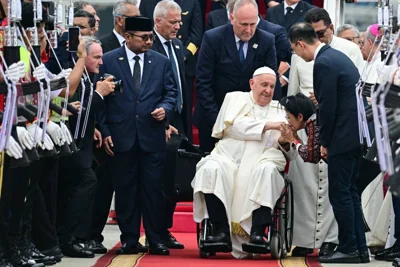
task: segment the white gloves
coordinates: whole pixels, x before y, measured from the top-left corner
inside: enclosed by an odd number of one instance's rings
[[[42,144],[41,139],[43,132],[43,131],[39,126],[37,129],[37,137],[39,146],[44,150],[53,150],[54,146],[54,145],[50,137],[46,134],[45,137],[44,141]],[[34,136],[36,125],[35,123],[28,125],[27,128],[28,132],[34,137]]]
[[[13,64],[9,66],[8,71],[7,69],[5,73],[9,80],[13,81],[14,82],[18,82],[19,79],[24,77],[25,75],[25,65],[22,60],[18,62]]]
[[[57,78],[64,78],[62,77],[68,78],[70,74],[72,71],[72,69],[70,68],[66,69],[63,69],[57,76]]]
[[[59,126],[55,123],[51,121],[49,121],[46,128],[46,132],[52,139],[55,144],[59,146],[62,146],[65,142],[64,134],[60,126]]]
[[[38,80],[46,79],[47,77],[47,72],[48,72],[44,64],[40,64],[33,72],[33,76]]]
[[[8,145],[6,148],[6,154],[15,159],[19,159],[23,157],[23,151],[21,147],[15,140],[12,136],[10,136],[8,141]],[[5,139],[2,141],[5,142]]]
[[[20,143],[20,144],[24,150],[26,149],[30,150],[34,147],[34,143],[33,136],[23,127],[16,127],[17,133]]]
[[[64,123],[60,122],[60,127],[62,131],[64,138],[65,141],[69,146],[72,142],[72,137],[68,128]]]

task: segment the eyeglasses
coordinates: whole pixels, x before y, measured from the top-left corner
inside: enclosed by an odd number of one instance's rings
[[[319,38],[323,38],[324,37],[326,32],[329,28],[328,26],[325,30],[323,30],[316,32],[316,33],[318,37]]]
[[[149,40],[154,41],[155,37],[153,34],[143,35],[137,35],[133,33],[130,33],[131,35],[139,37],[144,41],[145,41],[145,42]]]

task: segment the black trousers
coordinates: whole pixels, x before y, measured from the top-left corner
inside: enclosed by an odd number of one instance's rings
[[[164,216],[162,220],[165,224],[162,238],[166,238],[168,233],[168,229],[173,226],[173,217],[175,210],[177,202],[177,193],[175,187],[175,178],[169,171],[168,166],[164,166],[162,177],[163,181],[163,188],[165,200],[165,205],[166,203],[165,209]],[[177,129],[179,133],[184,133],[184,128],[183,123],[182,116],[179,112],[175,111],[174,118],[170,123]],[[171,152],[173,153],[166,152],[166,157],[176,157],[176,151]]]
[[[104,238],[102,234],[108,218],[114,190],[112,179],[109,169],[109,163],[107,162],[103,164],[96,167],[96,174],[98,181],[96,190],[94,206],[93,211],[93,217],[91,229],[91,239],[99,243],[103,242]]]
[[[59,245],[56,231],[55,218],[51,219],[48,211],[53,209],[56,204],[56,199],[52,198],[46,202],[44,194],[40,185],[41,181],[52,180],[57,180],[58,168],[58,159],[54,158],[44,158],[33,164],[30,171],[31,175],[31,182],[30,186],[32,186],[27,196],[26,206],[26,210],[24,214],[24,220],[23,224],[27,233],[32,235],[32,238],[36,246],[40,250],[47,250]],[[46,195],[55,195],[57,188],[52,188],[53,192],[46,192]],[[49,183],[52,184],[57,183],[57,181]],[[50,215],[55,217],[55,214]],[[44,184],[48,184],[45,181]]]
[[[2,245],[7,247],[8,245],[9,235],[13,236],[17,236],[21,234],[21,225],[24,207],[25,196],[28,188],[29,179],[28,181],[28,167],[18,168],[10,168],[10,158],[5,153],[4,157],[3,174],[3,178],[0,202],[0,237]]]
[[[210,221],[216,226],[217,232],[222,232],[229,233],[229,227],[228,220],[225,207],[221,200],[213,194],[204,194]],[[251,233],[255,232],[259,234],[263,234],[266,227],[272,225],[272,210],[268,207],[261,206],[261,207],[253,211],[252,216],[252,226]]]
[[[92,220],[92,213],[97,183],[97,178],[92,168],[84,168],[78,165],[73,159],[74,155],[72,156],[61,161],[60,160],[59,177],[59,184],[57,212],[57,231],[60,243],[65,244],[72,237],[82,241],[90,239],[90,231]]]
[[[109,164],[115,191],[115,198],[116,212],[118,224],[121,231],[121,241],[133,245],[137,244],[140,234],[140,229],[141,215],[143,215],[143,223],[150,246],[161,243],[160,233],[163,229],[163,224],[161,220],[162,213],[165,206],[161,177],[162,173],[164,158],[164,152],[146,152],[140,146],[138,139],[136,139],[135,144],[131,150],[124,152],[118,152],[112,157],[110,157]]]
[[[357,186],[357,180],[358,180],[362,157],[361,150],[350,151],[350,152],[338,155],[328,156],[328,169],[329,191],[329,197],[338,226],[338,237],[339,241],[338,250],[343,253],[350,253],[357,250],[362,253],[367,251],[366,243],[360,198]]]

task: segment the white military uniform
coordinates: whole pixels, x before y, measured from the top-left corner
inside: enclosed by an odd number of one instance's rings
[[[288,176],[293,183],[294,189],[294,210],[299,212],[294,212],[294,220],[293,245],[308,248],[320,248],[323,242],[338,243],[337,235],[338,233],[338,228],[329,199],[328,192],[328,174],[327,165],[322,159],[318,164],[306,163],[298,155],[290,164]],[[288,89],[288,95],[295,95],[300,92],[309,97],[309,92],[313,92],[313,71],[314,61],[306,62],[300,57],[294,54],[292,58]],[[352,42],[335,36],[333,36],[330,46],[346,54],[361,72],[364,65],[363,58],[359,47]],[[297,134],[305,143],[308,139],[305,130],[300,130]]]
[[[284,180],[279,171],[283,171],[286,164],[286,160],[283,153],[278,148],[279,131],[271,130],[262,134],[264,126],[267,122],[280,121],[286,121],[284,112],[278,106],[278,101],[273,101],[267,106],[263,107],[256,105],[251,93],[233,92],[227,94],[218,116],[212,135],[220,140],[216,145],[211,154],[200,161],[197,166],[197,171],[192,183],[194,190],[194,220],[199,223],[208,216],[207,209],[203,193],[213,194],[221,200],[225,207],[231,230],[231,235],[233,246],[233,257],[242,258],[248,256],[242,249],[242,243],[248,242],[248,238],[250,234],[252,219],[252,212],[262,206],[273,209],[284,188]]]

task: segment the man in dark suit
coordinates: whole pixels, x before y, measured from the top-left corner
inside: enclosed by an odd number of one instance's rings
[[[106,73],[113,75],[118,80],[122,80],[124,90],[106,98],[106,108],[104,112],[98,114],[98,125],[103,137],[103,141],[106,151],[109,155],[109,166],[116,196],[116,211],[118,224],[122,233],[121,238],[123,245],[116,253],[120,254],[136,254],[143,249],[139,244],[141,215],[143,214],[144,226],[149,243],[150,254],[169,255],[169,250],[162,242],[160,233],[162,229],[160,215],[165,206],[161,177],[164,159],[166,142],[165,137],[165,121],[175,109],[178,94],[173,77],[170,60],[158,53],[150,50],[154,37],[153,33],[152,20],[144,17],[130,17],[125,19],[125,34],[126,44],[122,47],[105,54],[103,58],[104,62],[96,79],[97,80]]]
[[[111,177],[108,166],[107,158],[102,147],[98,149],[95,154],[97,165],[96,174],[98,179],[98,183],[96,191],[95,202],[93,212],[93,218],[91,232],[91,241],[88,248],[96,253],[106,253],[107,249],[102,244],[104,238],[102,235],[105,225],[107,221],[114,191]],[[104,54],[110,51],[121,47],[125,42],[124,34],[125,30],[125,17],[139,16],[139,10],[135,5],[133,0],[121,0],[116,2],[113,9],[114,25],[114,31],[100,39]]]
[[[182,42],[176,37],[180,27],[181,17],[182,10],[179,5],[173,1],[163,0],[157,4],[154,13],[154,24],[155,38],[152,49],[166,56],[170,59],[175,81],[178,91],[177,107],[170,118],[169,123],[178,130],[178,132],[186,135],[191,124],[189,124],[187,118],[192,109],[191,100],[188,96],[185,85],[185,79],[184,48]],[[163,219],[165,223],[164,232],[162,232],[164,244],[170,248],[182,249],[185,247],[175,239],[168,229],[173,226],[173,216],[176,205],[176,193],[174,177],[165,172],[163,173],[164,183],[163,187],[166,199],[165,215]]]
[[[64,255],[72,257],[94,257],[93,252],[82,247],[80,244],[89,240],[92,215],[89,211],[93,210],[94,198],[97,181],[94,171],[92,170],[94,126],[95,122],[94,113],[98,112],[104,108],[104,103],[103,98],[114,90],[114,83],[110,81],[111,77],[104,81],[99,81],[93,94],[90,110],[88,106],[90,91],[87,87],[85,91],[77,90],[71,101],[81,99],[81,95],[84,94],[84,101],[83,105],[89,113],[86,130],[83,137],[81,137],[84,127],[85,113],[83,113],[80,125],[77,125],[77,117],[72,115],[69,119],[69,126],[72,133],[75,133],[77,127],[79,127],[77,145],[80,150],[72,155],[60,161],[59,190],[59,194],[57,226],[60,239],[61,250]],[[90,77],[99,71],[99,67],[102,63],[102,50],[98,39],[91,36],[83,37],[87,48],[85,65]],[[91,79],[85,76],[84,80]]]
[[[283,2],[275,6],[268,9],[266,19],[271,22],[283,26],[287,31],[296,23],[304,21],[304,17],[308,10],[309,10],[315,7],[308,3],[303,0],[284,0]]]
[[[257,29],[258,13],[258,7],[254,0],[238,0],[231,16],[232,25],[227,25],[207,31],[204,35],[202,46],[200,51],[197,69],[197,77],[196,81],[197,89],[197,100],[194,115],[194,122],[199,130],[200,146],[203,151],[211,151],[214,147],[215,141],[211,136],[211,131],[216,119],[226,93],[234,91],[250,91],[248,82],[255,70],[260,67],[267,66],[276,71],[277,67],[276,53],[273,35],[264,31]],[[280,92],[274,94],[279,98]]]
[[[312,26],[306,23],[298,23],[290,29],[289,34],[291,45],[294,52],[308,62],[314,60],[313,80],[315,95],[318,102],[319,109],[317,118],[320,126],[321,156],[328,160],[329,197],[339,229],[339,244],[336,251],[330,255],[319,257],[320,263],[352,263],[369,262],[369,255],[365,237],[360,198],[356,184],[362,157],[359,139],[357,103],[355,92],[355,86],[359,79],[359,73],[353,62],[344,54],[320,42]]]
[[[186,90],[188,99],[193,99],[193,95],[194,81],[196,73],[197,55],[197,51],[200,46],[203,34],[203,18],[200,5],[198,0],[173,0],[182,8],[182,21],[177,36],[179,40],[181,40],[184,45],[185,67]],[[143,16],[149,17],[153,17],[154,8],[160,0],[146,0],[141,2],[140,7],[140,11]],[[190,126],[187,134],[188,139],[192,141],[192,130]],[[192,124],[192,118],[191,116],[187,118],[190,120],[190,125]],[[192,100],[188,105],[188,106],[192,105]]]

